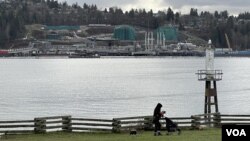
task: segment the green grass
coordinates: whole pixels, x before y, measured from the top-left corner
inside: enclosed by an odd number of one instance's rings
[[[53,133],[42,134],[20,135],[9,135],[1,138],[0,140],[7,141],[220,141],[221,139],[221,129],[208,129],[204,130],[183,130],[181,135],[177,135],[175,132],[173,135],[166,135],[164,131],[162,136],[153,136],[153,132],[148,132],[142,131],[144,132],[139,132],[138,135],[134,136],[135,135],[130,135],[127,133],[114,134],[112,133],[65,133],[61,132]]]

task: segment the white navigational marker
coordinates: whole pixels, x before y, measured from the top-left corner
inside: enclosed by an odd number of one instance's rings
[[[208,79],[213,79],[214,71],[214,49],[212,47],[212,42],[210,39],[208,42],[208,48],[206,48],[206,60],[205,65],[207,66],[205,66]]]
[[[214,67],[214,49],[212,46],[212,42],[210,39],[208,42],[208,45],[205,52],[206,53],[205,64],[205,69],[201,70],[198,70],[198,74],[197,72],[199,82],[200,81],[205,81],[205,97],[204,110],[205,118],[209,124],[207,125],[210,126],[211,120],[211,113],[215,113],[216,115],[214,116],[219,116],[219,112],[217,94],[217,87],[216,82],[222,80],[222,70],[215,70]],[[213,111],[212,106],[214,106],[214,110]]]

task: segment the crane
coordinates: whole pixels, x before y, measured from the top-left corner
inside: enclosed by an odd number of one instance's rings
[[[227,33],[225,33],[225,37],[227,42],[227,45],[229,49],[229,51],[232,51],[232,49],[230,45],[229,39]]]

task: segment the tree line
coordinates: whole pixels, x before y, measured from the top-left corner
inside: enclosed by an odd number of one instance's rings
[[[226,47],[225,32],[229,37],[230,42],[234,49],[248,49],[250,46],[250,12],[241,13],[237,16],[229,16],[229,14],[226,10],[220,12],[216,11],[212,13],[205,11],[198,12],[199,9],[191,8],[189,14],[183,15],[179,12],[174,12],[170,7],[165,10],[162,10],[155,13],[153,10],[146,11],[145,9],[132,9],[128,11],[124,11],[118,7],[111,7],[100,10],[96,5],[83,4],[82,6],[77,4],[77,3],[70,5],[65,2],[60,3],[55,0],[10,0],[7,2],[0,2],[0,46],[2,47],[7,43],[13,42],[16,39],[24,37],[26,32],[25,29],[25,25],[33,24],[56,25],[77,25],[100,24],[109,24],[114,25],[127,24],[135,26],[143,27],[146,29],[155,29],[161,26],[168,24],[176,25],[181,30],[185,30],[206,40],[210,38],[213,40],[215,45],[219,47]]]

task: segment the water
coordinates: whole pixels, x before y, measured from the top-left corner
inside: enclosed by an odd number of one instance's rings
[[[151,115],[155,106],[159,102],[162,104],[167,116],[189,116],[195,114],[200,114],[204,112],[204,83],[197,80],[196,73],[198,69],[204,69],[204,58],[194,57],[164,57],[162,58],[112,58],[90,59],[0,59],[0,120],[29,119],[41,116],[70,115],[75,117],[98,118],[105,118],[110,119],[116,117]],[[250,58],[216,58],[215,68],[224,70],[223,80],[217,83],[218,91],[219,109],[221,113],[228,114],[250,114]]]

